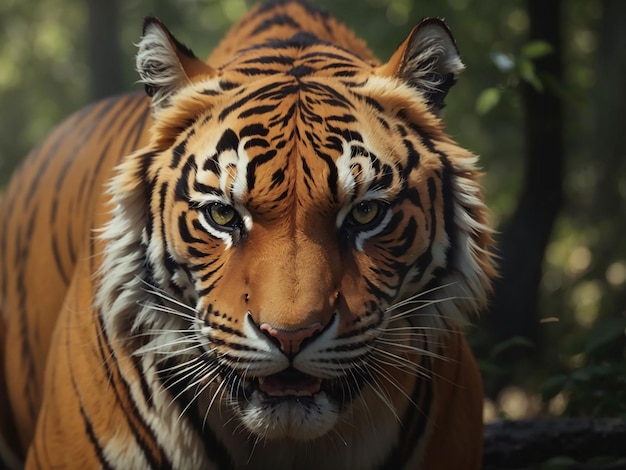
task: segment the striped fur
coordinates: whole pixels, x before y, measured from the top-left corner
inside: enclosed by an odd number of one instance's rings
[[[421,22],[386,63],[378,63],[361,40],[326,13],[296,1],[262,4],[234,26],[206,63],[199,60],[156,19],[147,18],[137,57],[137,69],[149,95],[123,95],[92,105],[67,120],[29,156],[11,182],[0,207],[0,338],[2,345],[0,422],[5,444],[31,468],[69,467],[100,468],[480,468],[482,445],[482,394],[479,374],[462,332],[471,314],[484,305],[494,273],[487,214],[477,181],[476,158],[447,137],[441,117],[443,101],[462,65],[448,28],[436,18]]]

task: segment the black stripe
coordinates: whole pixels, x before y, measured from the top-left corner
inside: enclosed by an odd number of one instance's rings
[[[240,133],[240,138],[249,137],[256,135],[265,136],[270,132],[263,124],[252,124],[245,127],[241,129]]]
[[[59,275],[60,275],[61,279],[66,286],[69,285],[69,276],[65,271],[62,264],[61,256],[59,250],[59,244],[58,239],[55,233],[56,232],[52,232],[51,242],[54,260],[55,262],[55,266]]]
[[[283,183],[285,179],[285,173],[283,169],[280,169],[275,171],[272,175],[271,179],[271,183],[269,187],[270,190]]]
[[[143,453],[148,463],[150,468],[169,469],[173,468],[172,464],[158,442],[150,426],[146,423],[141,414],[134,401],[130,390],[130,386],[122,375],[115,352],[111,347],[106,330],[103,323],[102,312],[98,311],[96,316],[98,324],[98,330],[100,334],[97,335],[98,346],[100,357],[113,392],[118,403],[128,417],[126,422],[139,448]],[[147,442],[143,438],[139,428],[143,429],[143,435],[148,435],[154,437],[153,442],[157,448],[158,454],[154,454],[149,447]],[[121,393],[126,397],[125,401],[122,400]],[[117,373],[114,375],[111,364]],[[139,368],[138,375],[142,375]],[[129,419],[132,417],[136,419]]]
[[[232,129],[227,129],[222,135],[216,146],[216,152],[218,155],[228,150],[237,150],[239,146],[239,139],[235,133]]]
[[[85,430],[91,444],[102,468],[106,470],[110,469],[113,470],[113,468],[108,461],[104,455],[104,451],[100,444],[93,428],[93,425],[84,407],[81,402],[80,409],[81,414],[85,426]],[[74,378],[72,373],[72,380],[74,388],[77,394],[80,397]]]
[[[277,26],[286,26],[298,30],[301,28],[300,24],[290,16],[285,14],[277,14],[272,17],[265,20],[255,27],[250,36],[255,36]]]
[[[455,262],[457,246],[457,231],[454,225],[454,190],[452,185],[453,171],[450,163],[447,157],[442,153],[439,155],[444,166],[441,178],[443,204],[444,230],[448,237],[450,242],[446,252],[446,261],[448,271],[452,270]]]
[[[252,92],[247,94],[240,99],[234,103],[227,107],[219,114],[218,119],[221,122],[227,117],[235,110],[246,104],[246,103],[253,102],[258,99],[262,99],[260,98],[267,93],[270,93],[275,92],[276,88],[286,84],[284,83],[271,83],[260,88]]]
[[[19,322],[20,338],[22,339],[21,356],[23,360],[22,369],[25,369],[25,376],[28,378],[24,382],[23,396],[26,397],[29,415],[35,422],[37,415],[35,391],[36,387],[32,386],[35,379],[35,367],[31,341],[37,338],[30,335],[27,310],[28,288],[29,283],[25,276],[26,264],[24,260],[28,259],[33,229],[39,207],[35,205],[28,223],[26,234],[21,233],[21,230],[17,229],[14,243],[16,247],[15,254],[14,265],[18,271],[16,274],[16,287],[18,300],[17,304],[20,311],[17,315]]]
[[[251,138],[251,139],[247,141],[244,145],[244,150],[248,150],[252,148],[257,147],[266,148],[270,146],[270,145],[267,140],[260,138]]]
[[[241,74],[249,76],[268,75],[275,75],[281,73],[281,70],[268,68],[246,67],[235,68],[235,71]]]
[[[103,469],[113,469],[113,468],[104,455],[104,451],[94,430],[93,425],[83,404],[82,396],[76,380],[76,377],[72,365],[70,354],[71,348],[69,343],[70,339],[69,335],[66,335],[66,339],[64,347],[66,354],[66,360],[69,367],[69,373],[74,391],[78,400],[81,414],[85,427],[86,433],[97,457]],[[69,329],[72,328],[71,321],[71,317],[67,316],[65,328]]]
[[[430,378],[423,380],[418,378],[411,394],[411,402],[419,406],[413,406],[410,404],[402,419],[401,440],[388,455],[387,459],[379,468],[385,470],[395,470],[405,468],[413,454],[416,450],[420,440],[423,436],[428,422],[433,395],[432,379]],[[427,355],[423,355],[420,367],[423,370],[432,370],[432,365]]]
[[[265,114],[275,110],[277,106],[274,104],[267,105],[261,105],[252,107],[247,109],[239,114],[237,118],[247,118],[251,116]]]
[[[431,263],[433,258],[432,249],[436,235],[437,227],[437,220],[435,212],[436,188],[436,183],[432,177],[427,180],[429,199],[429,205],[430,225],[425,227],[430,232],[428,246],[425,252],[419,256],[414,265],[419,267],[419,271],[412,281],[417,282],[421,280],[425,273],[427,268]]]
[[[319,150],[315,154],[324,161],[327,165],[329,169],[329,172],[327,176],[327,183],[333,197],[333,200],[336,201],[337,199],[338,185],[337,187],[338,175],[337,168],[333,159],[331,156]]]
[[[383,299],[389,301],[391,300],[391,297],[387,294],[381,290],[375,285],[366,277],[364,279],[367,286],[367,292],[371,294],[375,297],[379,299]]]
[[[222,267],[222,265],[219,265],[218,267],[210,271],[206,272],[202,274],[199,280],[201,282],[205,282],[210,278],[214,276]]]
[[[413,246],[415,239],[417,231],[417,224],[414,218],[410,217],[401,235],[396,239],[396,243],[389,251],[391,255],[397,258],[402,256],[406,254],[409,249]]]
[[[198,292],[198,297],[202,298],[203,297],[207,296],[215,287],[218,281],[221,280],[221,276],[215,280],[213,284],[204,288],[199,291]]]
[[[257,168],[273,159],[277,153],[277,151],[273,149],[268,151],[253,158],[251,162],[249,162],[247,170],[247,184],[249,193],[253,189],[256,181],[256,175],[255,173]]]
[[[186,151],[187,139],[185,139],[172,150],[172,158],[170,163],[169,168],[173,169],[177,167],[179,164]]]
[[[185,415],[195,430],[197,434],[203,437],[202,441],[204,445],[206,454],[215,464],[221,470],[229,470],[234,469],[234,464],[227,450],[218,439],[211,427],[206,425],[204,415],[197,412],[196,408],[189,407]],[[160,381],[164,384],[168,384],[167,388],[172,396],[176,398],[182,408],[185,408],[193,398],[188,392],[186,388],[188,384],[183,381],[176,380],[176,376],[167,371],[175,370],[178,363],[173,360],[163,362],[163,368],[158,371]]]
[[[193,154],[189,156],[182,169],[181,174],[176,183],[174,194],[175,200],[188,202],[190,197],[188,189],[189,180],[189,176],[191,172],[197,169],[195,158]]]
[[[193,265],[188,268],[190,272],[197,272],[202,271],[208,269],[221,258],[214,258],[209,261],[201,264]],[[208,253],[201,252],[192,246],[188,246],[187,251],[188,255],[193,258],[197,258],[201,259],[210,256]]]
[[[272,56],[268,55],[264,55],[259,57],[253,57],[242,62],[245,64],[269,64],[292,65],[295,60],[293,58],[284,56],[276,55]]]
[[[182,212],[178,217],[178,230],[182,240],[188,244],[199,243],[203,243],[203,240],[193,236],[187,224],[187,220],[188,212]],[[201,225],[197,219],[194,219],[192,223],[193,227],[197,230],[201,230],[202,232],[206,232],[206,229]]]
[[[154,408],[153,397],[152,393],[150,390],[144,374],[138,374],[139,378],[140,387],[142,391],[143,398],[145,403],[148,408]],[[141,358],[137,355],[131,355],[131,359],[134,365],[136,370],[141,371]]]

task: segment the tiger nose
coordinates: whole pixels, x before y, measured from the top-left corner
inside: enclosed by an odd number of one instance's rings
[[[299,352],[302,346],[302,344],[306,339],[311,338],[314,334],[322,329],[322,325],[318,323],[302,328],[295,330],[288,330],[277,328],[268,323],[264,323],[260,325],[261,332],[262,331],[271,338],[277,340],[280,345],[282,351],[289,356],[293,356]]]

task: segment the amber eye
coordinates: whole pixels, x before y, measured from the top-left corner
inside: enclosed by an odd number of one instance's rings
[[[350,213],[353,223],[358,226],[366,226],[371,224],[376,221],[378,217],[382,212],[381,204],[376,201],[366,200],[359,203],[352,209]]]
[[[239,224],[241,220],[239,213],[235,209],[235,208],[229,205],[220,203],[213,203],[209,208],[208,212],[211,219],[217,226],[225,228],[232,228]]]

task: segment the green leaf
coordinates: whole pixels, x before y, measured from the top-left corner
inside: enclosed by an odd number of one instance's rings
[[[542,396],[544,401],[547,401],[553,398],[565,388],[567,384],[569,379],[566,375],[559,375],[548,378],[542,386]]]
[[[558,456],[549,459],[540,466],[540,470],[562,470],[569,469],[573,466],[577,464],[576,460],[570,457],[566,456]]]
[[[622,318],[612,318],[604,321],[595,328],[588,339],[586,347],[586,351],[588,354],[593,352],[604,346],[608,345],[621,338],[623,338],[626,333],[626,319]]]
[[[493,361],[477,359],[478,366],[480,371],[483,376],[504,376],[506,371],[502,368],[493,363]]]
[[[543,84],[537,75],[534,64],[529,60],[520,60],[518,63],[518,70],[521,78],[525,81],[532,85],[538,92],[542,92],[544,88]]]
[[[520,336],[516,336],[511,338],[496,345],[492,350],[490,354],[490,357],[494,358],[501,354],[508,349],[519,346],[525,347],[530,349],[534,349],[535,345],[528,339],[524,337]]]
[[[530,59],[536,59],[548,55],[552,53],[554,49],[552,45],[546,41],[542,40],[535,40],[524,45],[521,51],[521,56]]]
[[[573,380],[577,382],[589,382],[592,376],[592,371],[586,368],[585,368],[574,371],[571,375],[572,380]]]
[[[478,114],[483,115],[487,114],[490,111],[498,104],[501,98],[501,91],[496,88],[487,88],[481,92],[476,101],[476,110]]]

